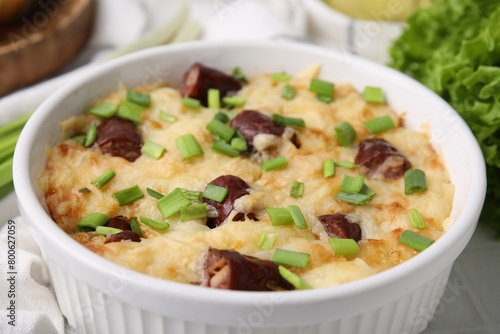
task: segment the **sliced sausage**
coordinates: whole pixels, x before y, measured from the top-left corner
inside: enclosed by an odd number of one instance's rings
[[[349,221],[347,217],[343,214],[339,213],[331,214],[322,215],[317,217],[323,226],[329,237],[336,238],[354,239],[356,242],[362,239],[361,233],[361,229],[359,224]]]
[[[222,224],[229,215],[233,209],[235,200],[243,196],[248,194],[248,189],[250,188],[247,183],[240,178],[232,175],[224,175],[218,177],[210,182],[210,184],[226,188],[228,191],[226,198],[220,203],[211,199],[203,198],[203,201],[215,208],[218,214],[217,218],[207,218],[207,227],[214,228]],[[239,221],[244,220],[244,213],[239,213],[234,216],[233,221]]]
[[[366,168],[366,172],[367,176],[371,176],[376,173],[380,173],[387,179],[396,179],[402,177],[407,170],[411,168],[411,163],[395,148],[388,142],[386,140],[377,138],[372,138],[361,141],[359,145],[359,150],[354,162]]]
[[[134,242],[140,242],[141,240],[140,235],[135,232],[127,230],[120,232],[112,235],[106,238],[105,243],[119,242],[123,240],[130,240]]]
[[[253,110],[244,110],[230,121],[230,126],[239,131],[249,144],[251,146],[255,136],[259,134],[268,134],[280,137],[284,133],[285,127],[277,124],[272,120],[272,118],[260,112]]]
[[[187,71],[184,76],[183,82],[180,89],[180,92],[183,97],[187,97],[197,99],[205,106],[208,105],[207,100],[208,90],[211,88],[219,90],[221,99],[230,92],[235,92],[241,89],[241,83],[232,77],[222,72],[212,68],[207,67],[199,63],[194,63]]]
[[[209,248],[207,256],[204,263],[205,285],[212,288],[249,291],[265,291],[288,290],[294,290],[293,286],[281,277],[277,265],[271,261],[259,259],[251,256],[243,255],[235,251],[225,250],[220,250],[213,248]]]
[[[116,117],[103,120],[97,130],[97,143],[103,153],[118,157],[121,157],[131,162],[135,161],[141,154],[141,137],[135,124],[128,120],[123,119]]]
[[[120,229],[124,231],[127,230],[131,230],[131,227],[128,221],[122,216],[116,216],[118,217],[110,218],[109,220],[106,225],[106,226]]]

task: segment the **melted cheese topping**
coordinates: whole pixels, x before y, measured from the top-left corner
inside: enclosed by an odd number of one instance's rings
[[[298,90],[293,100],[281,99],[283,84],[272,80],[269,75],[254,78],[237,94],[246,98],[245,105],[229,112],[234,115],[245,109],[257,110],[270,115],[274,113],[304,119],[307,128],[296,130],[301,146],[298,150],[288,139],[257,138],[257,146],[273,145],[273,151],[265,155],[230,157],[211,150],[213,139],[205,127],[217,111],[206,108],[195,110],[183,106],[181,96],[176,89],[165,87],[144,90],[151,94],[152,105],[144,110],[139,130],[144,142],[150,140],[166,148],[166,152],[158,161],[144,154],[132,164],[122,158],[102,155],[96,146],[86,149],[70,138],[51,148],[46,167],[39,178],[50,213],[59,226],[88,248],[112,261],[134,270],[165,279],[188,283],[199,283],[202,278],[202,265],[207,248],[230,249],[263,259],[272,259],[274,250],[261,250],[256,246],[263,231],[279,235],[274,247],[312,254],[308,265],[305,269],[291,268],[313,287],[331,286],[359,279],[392,267],[416,255],[417,251],[398,242],[399,235],[406,229],[414,230],[407,214],[410,209],[417,208],[427,224],[426,228],[417,232],[434,239],[439,238],[449,220],[454,189],[440,156],[433,150],[426,133],[413,131],[400,126],[375,136],[385,139],[395,147],[417,168],[424,170],[427,178],[428,191],[405,196],[403,178],[389,181],[375,175],[364,182],[377,193],[369,205],[357,206],[335,200],[343,175],[361,175],[358,169],[336,168],[336,176],[325,179],[322,175],[322,162],[327,159],[353,162],[357,153],[357,143],[345,149],[337,144],[333,128],[342,121],[348,121],[356,131],[356,142],[371,137],[362,122],[369,119],[389,115],[397,125],[403,123],[387,105],[366,103],[350,84],[342,83],[335,86],[333,103],[322,103],[307,89],[310,81],[320,70],[312,66],[289,82]],[[165,194],[178,187],[202,192],[207,183],[219,176],[228,174],[238,176],[250,185],[250,194],[235,201],[235,210],[254,213],[260,221],[231,222],[232,215],[219,228],[209,229],[203,220],[180,222],[176,215],[169,220],[169,230],[158,231],[141,224],[146,237],[139,243],[127,241],[104,244],[105,237],[92,233],[74,233],[77,223],[90,212],[101,212],[110,217],[121,215],[128,217],[144,216],[163,220],[154,198],[147,195],[129,205],[120,206],[112,196],[114,192],[137,185],[145,192],[148,187]],[[325,231],[315,216],[338,212],[343,213],[362,227],[359,255],[346,257],[333,254]],[[285,207],[293,204],[300,206],[309,226],[306,230],[292,226],[273,226],[264,209],[271,207]],[[175,143],[175,138],[188,133],[194,134],[205,154],[183,161]],[[63,122],[63,133],[83,132],[100,119],[87,115],[80,115]],[[284,155],[289,163],[285,168],[264,172],[261,166],[262,159]],[[95,188],[89,183],[107,170],[116,170],[117,176],[101,190]],[[290,197],[290,186],[295,179],[305,184],[304,197],[297,199]],[[121,88],[104,100],[117,103],[125,97],[125,87]],[[175,115],[178,120],[173,124],[160,120],[160,110]],[[86,195],[77,191],[85,186],[93,192]],[[291,137],[289,129],[283,137]]]

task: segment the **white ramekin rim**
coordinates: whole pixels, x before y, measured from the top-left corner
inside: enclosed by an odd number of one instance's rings
[[[307,50],[313,53],[326,53],[333,58],[342,56],[318,47],[287,42],[243,41],[227,42],[197,42],[156,48],[136,53],[90,69],[78,79],[53,94],[40,106],[27,123],[19,139],[15,153],[13,170],[15,187],[21,211],[37,241],[50,237],[50,247],[64,253],[64,256],[78,259],[78,266],[82,266],[93,272],[108,276],[110,272],[125,273],[120,278],[132,289],[166,298],[193,299],[201,303],[210,304],[216,300],[218,305],[253,305],[260,300],[264,301],[269,298],[269,293],[218,290],[167,281],[136,272],[117,265],[86,249],[78,244],[61,230],[52,220],[39,201],[34,190],[35,185],[30,182],[30,164],[31,148],[36,141],[37,130],[51,112],[65,96],[102,75],[127,64],[151,55],[177,51],[188,52],[200,51],[206,48],[234,48],[243,47],[255,49],[264,48],[278,48],[290,50]],[[417,276],[425,268],[431,266],[445,266],[442,255],[453,248],[457,256],[463,250],[475,227],[485,195],[486,185],[484,160],[476,140],[467,125],[460,119],[460,131],[468,144],[463,151],[469,158],[471,172],[477,176],[477,180],[472,184],[468,200],[451,228],[430,248],[406,262],[370,277],[353,282],[331,287],[312,290],[287,292],[287,305],[304,305],[357,296],[390,285],[403,287],[404,278],[412,275]],[[416,90],[428,89],[393,69],[384,68],[406,85]],[[353,56],[353,62],[380,70],[383,66]],[[435,94],[428,97],[445,110],[452,109],[449,105]]]

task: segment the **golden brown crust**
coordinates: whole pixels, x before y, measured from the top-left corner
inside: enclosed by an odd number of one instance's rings
[[[297,89],[296,97],[289,101],[281,98],[282,83],[278,83],[267,76],[253,78],[238,94],[246,98],[245,109],[258,110],[269,115],[274,113],[305,119],[306,128],[295,130],[301,144],[299,149],[288,140],[282,137],[269,156],[259,153],[232,158],[211,150],[213,139],[205,127],[217,111],[204,108],[194,111],[182,105],[178,90],[164,87],[150,90],[152,105],[144,110],[139,130],[144,142],[150,140],[166,148],[166,153],[157,161],[143,154],[133,164],[119,158],[102,155],[95,147],[86,149],[70,138],[51,149],[46,168],[39,179],[50,213],[59,226],[68,233],[73,233],[79,221],[90,212],[100,212],[109,216],[163,218],[156,206],[156,200],[148,195],[129,205],[119,206],[112,193],[138,184],[145,194],[147,186],[166,195],[176,187],[203,191],[207,183],[222,175],[235,175],[250,185],[249,194],[234,201],[234,210],[222,225],[210,230],[203,220],[180,222],[176,215],[169,220],[170,228],[161,232],[141,224],[145,236],[140,243],[128,241],[104,244],[105,238],[94,233],[76,233],[74,239],[91,250],[123,266],[158,277],[186,283],[200,283],[203,255],[209,247],[235,251],[271,261],[274,251],[258,249],[257,244],[262,232],[278,234],[275,247],[311,254],[307,268],[290,268],[314,287],[330,286],[359,279],[392,267],[414,256],[416,251],[397,242],[402,231],[410,229],[434,239],[439,238],[449,218],[454,190],[441,159],[430,144],[426,133],[411,131],[401,127],[375,135],[389,142],[410,161],[413,167],[423,169],[427,175],[428,191],[406,196],[403,178],[389,181],[375,176],[365,181],[377,194],[369,205],[357,206],[336,199],[343,175],[361,175],[358,169],[336,168],[336,176],[324,179],[322,173],[322,162],[327,159],[353,162],[356,156],[359,142],[371,137],[362,122],[368,119],[388,115],[398,124],[403,123],[388,106],[369,104],[362,100],[354,87],[345,83],[337,84],[334,93],[336,100],[330,104],[321,103],[307,88],[310,76],[316,72],[313,67],[290,81]],[[356,256],[334,255],[317,215],[343,213],[361,226],[360,253]],[[309,226],[306,230],[291,226],[272,226],[264,208],[285,206],[293,204],[300,206]],[[188,160],[181,159],[174,139],[185,133],[193,133],[205,154]],[[347,148],[339,147],[334,134],[335,125],[346,119],[356,130],[356,143]],[[262,158],[286,156],[289,164],[280,170],[265,172],[261,168]],[[423,230],[413,229],[408,217],[408,210],[418,208],[428,226]],[[110,169],[116,171],[116,177],[102,189],[96,189],[89,182]],[[305,184],[304,197],[297,199],[290,197],[290,185],[295,179]],[[231,221],[236,212],[254,213],[258,220]],[[177,116],[177,122],[173,124],[160,120],[160,110]],[[126,95],[122,87],[105,100],[116,103]],[[89,126],[72,121],[65,122],[83,129]],[[77,191],[86,186],[93,192],[86,195]],[[79,117],[79,121],[94,122],[95,118]],[[230,112],[236,114],[244,109],[239,107]]]

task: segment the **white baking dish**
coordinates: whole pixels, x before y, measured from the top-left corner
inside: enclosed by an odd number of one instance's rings
[[[278,42],[226,42],[222,43],[193,43],[152,49],[131,55],[90,70],[74,82],[60,90],[44,102],[30,119],[20,137],[14,159],[14,180],[21,213],[45,256],[54,288],[63,313],[79,333],[303,333],[418,333],[424,329],[436,308],[444,290],[452,264],[467,244],[475,228],[484,198],[486,183],[484,161],[478,145],[466,124],[445,102],[417,82],[391,69],[357,58],[310,46]],[[444,235],[431,247],[407,262],[374,276],[343,285],[313,290],[274,293],[230,291],[219,290],[161,280],[120,267],[81,246],[57,227],[45,210],[43,195],[38,186],[37,178],[45,162],[45,149],[60,140],[59,120],[83,112],[92,101],[116,89],[120,80],[130,86],[151,84],[158,79],[178,86],[185,70],[195,61],[226,71],[240,65],[248,75],[282,71],[294,73],[313,63],[323,63],[322,77],[336,82],[349,81],[359,88],[369,85],[383,86],[389,102],[398,113],[406,113],[406,125],[415,129],[429,125],[431,138],[437,150],[444,156],[455,190],[452,214],[453,223]]]

